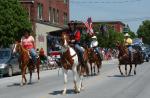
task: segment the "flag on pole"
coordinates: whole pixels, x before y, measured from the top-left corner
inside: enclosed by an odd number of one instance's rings
[[[89,33],[91,35],[94,33],[92,25],[92,21],[91,16],[90,19],[89,17],[85,23],[84,23],[87,29],[87,33]]]

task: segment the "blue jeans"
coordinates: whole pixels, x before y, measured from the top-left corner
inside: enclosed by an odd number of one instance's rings
[[[29,52],[34,62],[35,64],[37,60],[37,55],[35,49],[33,48],[29,50]]]
[[[103,57],[99,49],[99,47],[95,47],[97,48],[94,48],[100,57],[102,60],[103,58]]]
[[[83,53],[84,51],[79,44],[76,43],[75,45],[75,49],[79,50],[77,51],[79,56],[79,59],[82,60],[83,58]]]
[[[131,52],[132,52],[132,46],[130,44],[128,47],[128,51]]]
[[[130,45],[128,46],[129,56],[130,60],[132,60],[133,59],[132,54],[132,45]]]

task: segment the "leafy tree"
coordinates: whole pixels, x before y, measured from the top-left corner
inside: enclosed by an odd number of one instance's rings
[[[143,42],[146,44],[149,44],[150,46],[150,20],[147,20],[143,21],[143,22],[139,27],[137,32],[138,36],[138,37],[142,37],[143,38]]]
[[[15,39],[20,37],[22,35],[19,31],[22,29],[31,29],[31,23],[29,21],[27,13],[23,7],[21,5],[19,1],[20,0],[0,0],[0,46],[8,47],[11,43],[12,44]]]
[[[124,40],[124,34],[119,32],[115,32],[110,28],[106,31],[108,32],[100,32],[100,28],[99,27],[101,26],[97,25],[92,28],[94,28],[94,32],[98,32],[97,35],[96,35],[99,42],[99,46],[102,47],[111,48],[115,47],[115,43],[118,41],[123,42]],[[86,34],[85,32],[82,36],[81,41],[84,42],[84,41],[87,42],[89,41],[89,39],[87,35]]]

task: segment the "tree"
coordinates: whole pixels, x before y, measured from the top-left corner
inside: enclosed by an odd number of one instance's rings
[[[0,0],[0,36],[1,34],[0,39],[0,44],[1,42],[0,46],[8,47],[9,45],[13,43],[13,42],[16,38],[20,38],[21,34],[22,35],[19,31],[22,29],[31,29],[31,24],[28,18],[28,15],[26,11],[21,5],[19,1],[20,0]]]
[[[142,22],[142,25],[140,25],[137,32],[138,36],[138,37],[142,37],[143,39],[143,43],[148,44],[150,45],[150,20],[146,20]]]

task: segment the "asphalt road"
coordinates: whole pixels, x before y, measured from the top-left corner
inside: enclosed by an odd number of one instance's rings
[[[59,77],[58,74],[58,69],[54,70],[41,71],[40,76],[41,77],[40,81],[37,81],[37,76],[35,72],[33,75],[33,83],[30,85],[26,85],[22,87],[20,85],[21,76],[8,77],[0,79],[0,98],[150,98],[150,92],[149,94],[150,88],[150,63],[146,62],[144,64],[137,66],[137,75],[133,76],[133,71],[131,76],[127,77],[121,76],[118,70],[117,65],[118,64],[117,60],[113,60],[109,61],[104,61],[101,70],[101,74],[97,76],[84,77],[84,85],[85,89],[80,92],[82,93],[76,94],[74,93],[72,89],[73,89],[73,79],[72,74],[71,72],[67,73],[69,74],[68,85],[67,83],[68,90],[66,95],[61,95],[61,91],[63,90],[63,76],[61,70],[59,72]],[[124,66],[122,66],[122,69],[124,69]],[[27,74],[27,78],[29,79],[29,77]]]

